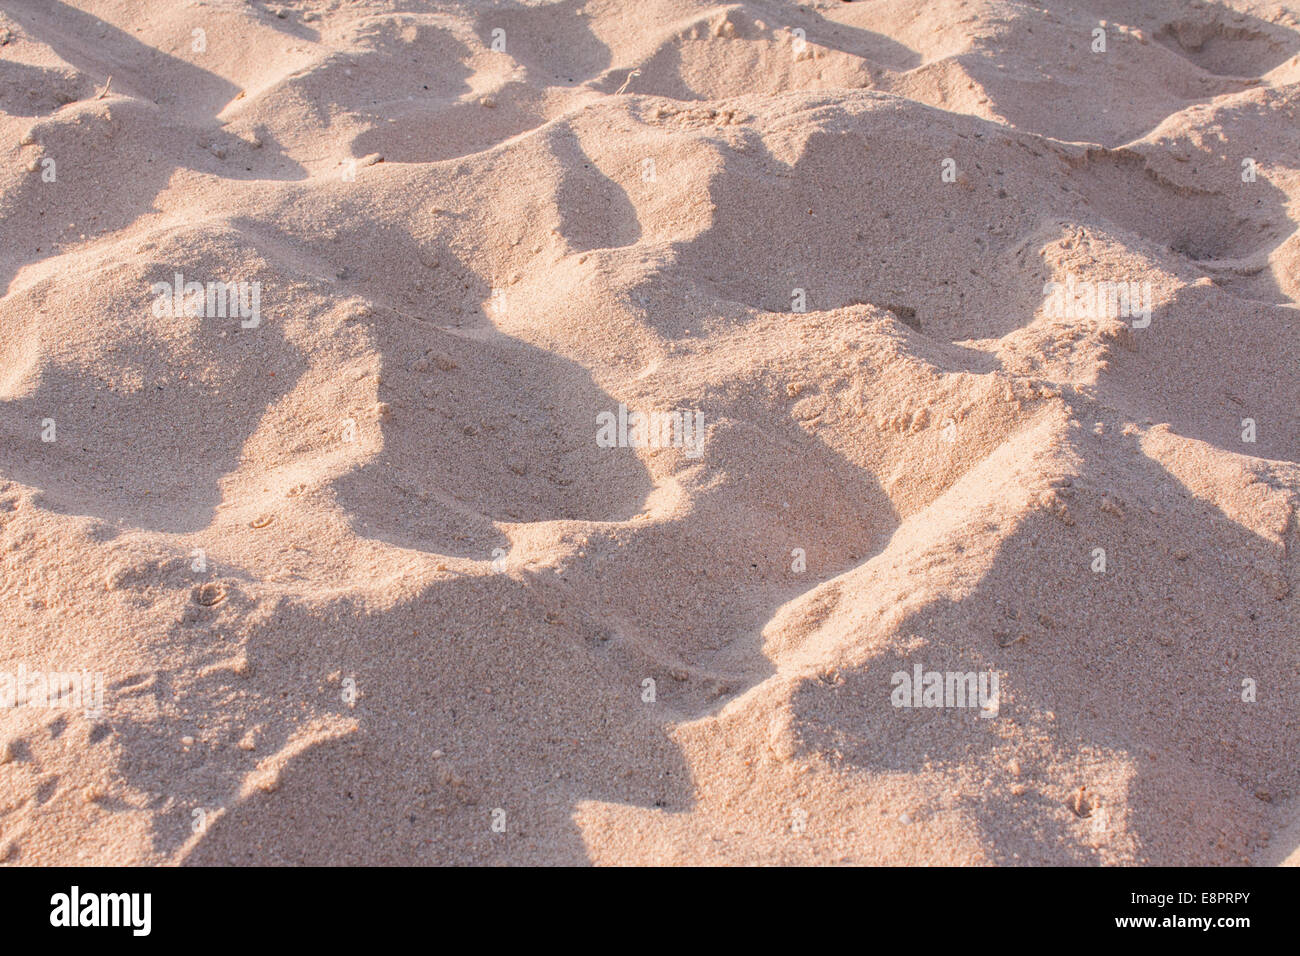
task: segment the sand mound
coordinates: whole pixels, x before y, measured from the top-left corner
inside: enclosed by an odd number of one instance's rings
[[[1300,504],[1300,232],[1300,7],[1293,3],[1009,2],[445,2],[10,0],[0,20],[0,862],[19,863],[771,863],[1236,864],[1281,861],[1295,849],[1300,740],[1296,509]],[[636,413],[655,414],[652,441],[637,442]]]

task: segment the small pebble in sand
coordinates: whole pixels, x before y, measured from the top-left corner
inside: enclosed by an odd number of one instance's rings
[[[193,589],[192,598],[195,603],[207,607],[215,606],[225,600],[227,596],[226,588],[218,582],[206,582]]]

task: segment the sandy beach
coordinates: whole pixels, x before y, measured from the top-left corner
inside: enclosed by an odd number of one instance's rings
[[[1300,2],[1166,0],[826,0],[711,4],[689,0],[0,0],[0,863],[7,865],[1277,865],[1300,856]]]

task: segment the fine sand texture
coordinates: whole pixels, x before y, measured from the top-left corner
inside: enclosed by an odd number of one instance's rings
[[[776,0],[715,4],[690,0],[0,0],[0,860],[7,864],[634,864],[1265,865],[1297,860],[1300,833],[1300,3],[1172,0]]]

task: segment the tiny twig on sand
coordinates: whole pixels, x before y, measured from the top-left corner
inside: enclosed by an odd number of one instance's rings
[[[627,88],[633,78],[640,75],[640,69],[635,69],[629,73],[624,82],[616,92],[615,95],[621,95]]]

